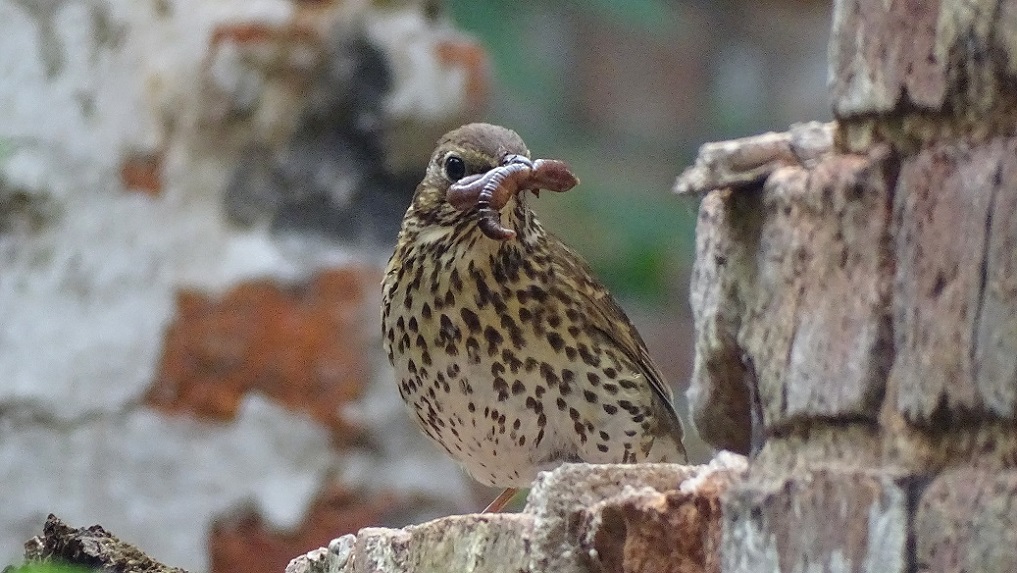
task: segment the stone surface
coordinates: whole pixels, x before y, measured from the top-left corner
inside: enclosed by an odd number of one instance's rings
[[[756,387],[760,420],[768,432],[809,417],[874,420],[883,393],[885,374],[891,356],[888,305],[892,267],[889,257],[890,196],[886,152],[869,156],[826,156],[809,167],[781,167],[772,172],[759,190],[717,191],[703,199],[697,231],[697,259],[692,281],[691,299],[697,326],[696,368],[689,394],[696,427],[713,445],[746,451]]]
[[[696,335],[694,371],[687,395],[694,427],[702,439],[715,447],[746,454],[751,450],[754,428],[762,429],[759,409],[754,406],[758,395],[752,366],[743,361],[744,353],[737,341],[744,305],[739,290],[740,282],[736,269],[744,266],[745,248],[734,234],[722,230],[758,224],[758,219],[751,209],[736,210],[741,202],[734,199],[730,190],[720,190],[707,194],[700,204],[696,237],[696,256],[691,279],[690,304],[693,313]]]
[[[698,473],[698,467],[670,464],[606,465],[566,464],[551,472],[544,472],[539,475],[530,492],[524,514],[532,516],[534,523],[530,552],[533,571],[554,571],[562,573],[579,573],[587,570],[588,552],[577,543],[583,531],[583,524],[589,509],[602,500],[616,496],[636,488],[648,488],[658,491],[676,490],[680,483]]]
[[[520,573],[605,571],[684,572],[718,571],[722,494],[746,475],[745,457],[723,452],[707,466],[682,466],[667,464],[614,465],[568,464],[539,476],[522,514],[475,514],[450,516],[402,529],[364,528],[358,534],[332,540],[327,550],[315,550],[294,559],[286,569],[291,573],[382,573],[468,571]]]
[[[1017,373],[1014,356],[1017,351],[1014,312],[1017,294],[1012,287],[1014,252],[1010,247],[1017,241],[1012,190],[1017,183],[1017,140],[1000,138],[983,145],[945,144],[925,150],[902,164],[894,205],[897,222],[894,321],[896,356],[890,380],[897,388],[896,406],[908,419],[925,426],[937,426],[974,417],[997,416],[1013,419],[1017,412]]]
[[[170,573],[186,573],[185,570],[159,563],[134,546],[122,541],[98,525],[74,529],[51,513],[46,520],[42,535],[29,540],[25,545],[26,568],[34,570],[54,568],[62,568],[119,572]]]
[[[796,176],[772,178],[764,188],[763,203],[767,216],[760,229],[761,262],[755,287],[758,298],[749,307],[742,332],[743,343],[753,360],[758,377],[764,424],[773,428],[798,417],[873,419],[882,395],[890,351],[888,301],[892,263],[889,258],[888,233],[891,211],[883,156],[876,154],[870,157],[840,156],[825,159],[809,171],[806,182]]]
[[[834,23],[830,46],[830,60],[834,109],[838,117],[890,111],[900,104],[938,110],[945,100],[947,86],[945,46],[937,46],[936,30],[943,5],[951,2],[882,2],[878,0],[839,0],[834,3]]]
[[[909,510],[909,488],[907,480],[899,481],[878,472],[828,469],[802,472],[782,480],[748,482],[733,486],[723,506],[722,572],[726,573],[785,572],[808,572],[904,573],[910,570],[908,554]]]
[[[722,517],[721,500],[727,489],[744,478],[744,459],[730,453],[721,453],[711,463],[708,469],[682,483],[678,490],[661,491],[651,488],[628,489],[588,508],[581,544],[587,551],[591,569],[595,571],[626,573],[668,573],[719,572]]]
[[[878,0],[839,0],[835,2],[833,31],[830,43],[830,59],[834,112],[840,118],[901,110],[939,111],[969,119],[984,126],[993,124],[994,119],[985,115],[989,110],[1009,115],[1015,93],[1009,87],[1017,73],[1017,43],[1013,39],[1017,33],[1014,5],[1007,0],[991,0],[980,2],[882,2]]]
[[[916,571],[921,573],[1006,572],[1017,570],[1017,495],[1017,472],[1011,470],[995,472],[972,468],[958,468],[944,472],[929,483],[918,501],[914,521]]]
[[[676,181],[674,191],[678,194],[705,193],[712,190],[761,183],[778,168],[802,165],[810,166],[832,151],[835,123],[810,122],[791,126],[789,132],[772,132],[730,141],[707,143],[700,148],[694,165],[686,168]]]
[[[344,566],[337,570],[341,573],[442,573],[450,571],[482,571],[494,573],[516,573],[530,571],[528,564],[529,536],[535,518],[524,514],[470,514],[448,517],[400,530],[377,528],[365,528],[359,532],[352,550]]]

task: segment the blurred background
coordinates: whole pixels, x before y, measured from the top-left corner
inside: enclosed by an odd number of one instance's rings
[[[536,205],[545,225],[584,255],[634,319],[685,409],[683,393],[692,368],[692,327],[686,292],[693,252],[696,203],[673,196],[670,187],[704,142],[786,129],[792,122],[830,119],[826,87],[826,45],[831,15],[828,3],[809,0],[606,0],[509,3],[492,0],[390,0],[345,2],[325,0],[0,0],[0,485],[0,566],[14,561],[51,511],[76,527],[99,523],[169,564],[200,571],[279,571],[290,557],[369,524],[394,526],[483,507],[493,493],[478,488],[418,434],[402,407],[378,340],[378,282],[405,208],[438,136],[464,122],[484,120],[519,131],[536,156],[568,160],[583,183],[566,194],[542,194]],[[692,436],[689,453],[700,463],[711,454]]]

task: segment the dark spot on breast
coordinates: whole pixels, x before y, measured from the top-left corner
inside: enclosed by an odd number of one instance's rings
[[[577,421],[574,425],[574,428],[577,434],[579,435],[581,444],[585,444],[588,440],[585,427],[582,423]]]
[[[608,393],[612,395],[616,395],[618,393],[619,389],[616,384],[608,383],[603,384],[603,389]]]
[[[521,329],[511,317],[507,314],[501,314],[501,327],[508,331],[514,347],[518,350],[522,349],[525,345],[525,340]]]
[[[488,344],[488,353],[490,356],[494,356],[499,348],[504,339],[499,331],[491,326],[489,326],[484,329],[484,336]]]
[[[540,373],[549,386],[553,387],[559,385],[559,379],[553,367],[548,362],[542,362],[540,366]]]
[[[472,336],[467,338],[466,343],[467,354],[471,363],[475,364],[479,363],[481,358],[480,353],[480,345],[478,340]]]
[[[595,367],[599,366],[600,362],[599,357],[594,354],[587,345],[581,343],[578,347],[578,351],[584,363],[590,366]]]
[[[556,401],[556,405],[559,411],[563,411],[564,412],[567,408],[568,407],[566,402],[563,398],[559,397]]]
[[[421,313],[421,317],[425,319],[430,319],[432,316],[432,311],[430,305],[426,302],[422,304]]]
[[[546,337],[548,342],[557,353],[561,353],[565,345],[563,338],[556,332],[552,332],[554,331],[548,333]]]
[[[531,284],[527,290],[530,297],[531,297],[539,303],[543,304],[547,301],[548,295],[546,291],[540,286],[535,284]]]
[[[602,407],[606,414],[612,415],[616,414],[618,412],[618,408],[616,406],[609,404],[606,403],[602,405]]]
[[[608,452],[609,447],[605,444],[598,444],[597,447],[598,451],[604,453]]]
[[[603,370],[603,373],[610,379],[615,379],[617,375],[617,372],[615,368],[611,367],[608,367]]]
[[[596,404],[598,400],[598,396],[595,392],[588,390],[584,390],[583,394],[586,401],[592,404]]]
[[[524,289],[518,289],[516,292],[516,296],[521,305],[525,305],[529,300],[529,294],[528,290]],[[521,318],[521,320],[527,320]]]
[[[517,395],[521,394],[525,392],[525,385],[519,380],[515,380],[512,386],[511,390],[513,395]]]
[[[481,330],[481,324],[479,318],[473,311],[468,308],[462,308],[460,311],[460,315],[467,327],[471,333],[479,333]]]
[[[509,387],[507,380],[501,377],[495,377],[493,383],[493,389],[498,393],[498,397],[499,401],[502,401],[508,397]]]
[[[510,349],[504,348],[501,353],[501,359],[507,364],[512,374],[517,374],[524,364],[518,358]]]
[[[618,381],[619,384],[623,389],[632,390],[637,388],[638,384],[634,381],[626,379],[623,379]]]

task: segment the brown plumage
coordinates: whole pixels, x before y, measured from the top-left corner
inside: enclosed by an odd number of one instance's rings
[[[440,141],[407,212],[383,281],[382,331],[385,349],[395,369],[400,394],[425,433],[481,483],[508,488],[527,487],[539,472],[566,462],[631,463],[646,461],[686,462],[681,423],[673,408],[670,393],[633,324],[581,258],[542,227],[527,204],[526,191],[511,195],[500,212],[500,225],[513,232],[497,240],[479,230],[480,208],[447,202],[448,188],[459,180],[500,168],[510,155],[530,157],[524,142],[511,130],[488,124],[469,124],[447,134]]]

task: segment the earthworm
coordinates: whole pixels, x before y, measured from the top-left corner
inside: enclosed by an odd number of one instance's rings
[[[456,208],[463,211],[475,205],[479,213],[478,227],[489,238],[503,241],[515,238],[516,232],[501,225],[499,212],[508,202],[512,196],[522,191],[546,189],[557,192],[565,192],[580,182],[571,172],[567,164],[561,161],[540,159],[532,161],[522,155],[508,155],[502,159],[501,164],[484,173],[466,177],[451,185],[446,200]]]

